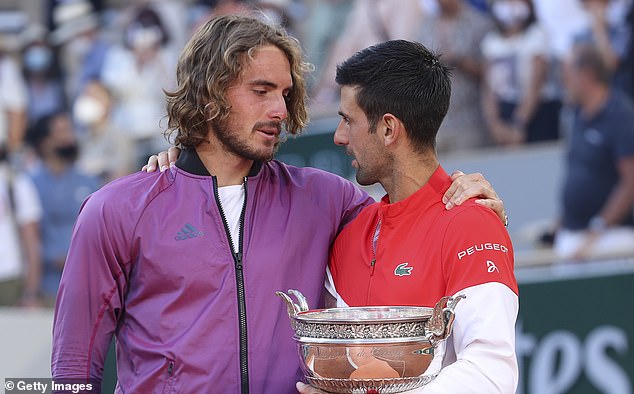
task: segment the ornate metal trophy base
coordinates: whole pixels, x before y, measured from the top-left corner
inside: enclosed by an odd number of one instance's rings
[[[324,391],[331,393],[339,393],[366,394],[375,393],[379,394],[388,393],[397,393],[418,388],[430,382],[436,376],[422,376],[418,377],[396,378],[374,379],[338,379],[328,378],[306,377],[309,384]]]

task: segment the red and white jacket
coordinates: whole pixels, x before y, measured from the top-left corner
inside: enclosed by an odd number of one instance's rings
[[[518,289],[514,274],[513,248],[508,233],[493,211],[470,200],[448,212],[442,203],[442,196],[451,184],[450,178],[440,166],[426,185],[405,200],[390,204],[388,196],[365,209],[338,236],[331,250],[329,274],[339,306],[408,305],[432,307],[441,297],[465,294],[467,299],[458,303],[452,336],[438,350],[444,353],[443,369],[434,381],[416,392],[425,393],[514,393],[517,385],[518,369],[515,354],[514,327],[518,310]]]

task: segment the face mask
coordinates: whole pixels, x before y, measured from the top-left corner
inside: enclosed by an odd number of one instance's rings
[[[90,96],[80,96],[75,102],[73,109],[73,118],[79,123],[86,126],[92,126],[102,120],[106,114],[106,109],[102,102]]]
[[[498,1],[493,4],[492,11],[494,17],[506,28],[511,28],[522,24],[527,20],[530,15],[530,9],[526,3],[518,1]]]
[[[70,143],[70,144],[59,146],[55,148],[55,153],[62,159],[69,162],[74,162],[77,158],[79,151],[77,143]]]
[[[137,27],[130,30],[129,35],[129,41],[131,46],[136,50],[144,50],[149,49],[157,45],[162,39],[162,33],[160,29],[154,25],[150,27]]]
[[[26,69],[32,72],[39,72],[47,70],[51,64],[52,59],[52,55],[51,50],[45,47],[37,46],[33,46],[26,51],[24,55],[24,65]]]

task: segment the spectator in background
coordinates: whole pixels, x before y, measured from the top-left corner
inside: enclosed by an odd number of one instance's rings
[[[29,104],[28,109],[28,123],[33,124],[42,116],[63,110],[66,106],[66,98],[56,55],[53,49],[46,40],[46,31],[44,27],[37,25],[32,25],[23,35],[23,45],[21,53],[23,62],[22,66],[23,74],[27,88]]]
[[[483,102],[485,119],[492,137],[499,145],[516,145],[526,142],[534,142],[558,139],[559,133],[558,127],[561,104],[558,87],[554,75],[554,68],[550,67],[551,55],[547,36],[536,21],[530,0],[495,0],[492,5],[492,14],[498,30],[488,34],[482,43],[482,50],[486,63],[486,82],[483,87]]]
[[[105,183],[132,172],[136,169],[134,165],[134,154],[129,137],[115,128],[112,123],[110,115],[113,104],[111,95],[107,88],[98,81],[91,81],[85,87],[73,106],[73,117],[78,124],[86,130],[79,140],[80,152],[78,163],[80,168],[90,174],[97,176]]]
[[[133,18],[124,31],[123,45],[113,47],[107,55],[100,79],[113,95],[115,105],[113,112],[113,124],[122,133],[128,134],[135,147],[135,160],[140,168],[152,153],[167,147],[167,143],[159,131],[159,121],[166,116],[163,91],[174,86],[173,78],[176,60],[166,48],[170,38],[157,12],[149,6],[143,6],[137,10]]]
[[[110,43],[101,35],[99,15],[95,13],[90,2],[83,0],[65,1],[56,6],[53,12],[53,20],[56,28],[52,31],[50,39],[53,44],[59,46],[60,52],[60,58],[65,80],[65,91],[68,98],[72,101],[89,81],[100,78],[106,55],[109,51]]]
[[[339,38],[341,32],[344,28],[347,16],[350,11],[351,4],[351,0],[309,0],[305,2],[307,10],[306,17],[298,26],[300,38],[300,42],[302,42],[309,61],[313,64],[316,70],[321,70],[323,64],[327,59],[328,51]],[[312,85],[315,82],[309,78],[308,82]]]
[[[567,158],[567,171],[563,186],[562,199],[563,216],[561,226],[555,237],[555,250],[562,258],[577,259],[609,253],[634,253],[634,107],[632,102],[624,93],[610,87],[611,73],[600,48],[581,43],[575,47],[565,70],[565,81],[569,99],[575,106]]]
[[[17,63],[7,54],[0,49],[0,145],[5,146],[8,156],[20,150],[22,146],[26,127],[27,117],[27,108],[28,98],[25,84]]]
[[[207,19],[219,16],[227,15],[248,14],[254,10],[251,4],[246,1],[242,0],[217,0],[211,9]]]
[[[532,0],[537,20],[548,36],[549,45],[552,50],[555,57],[562,62],[569,53],[573,43],[575,35],[587,25],[587,19],[582,7],[580,0]]]
[[[42,211],[37,192],[29,177],[16,171],[8,161],[6,145],[6,140],[0,148],[0,257],[0,306],[39,306],[39,286],[42,266],[40,254],[39,223]]]
[[[294,29],[296,27],[288,11],[290,0],[217,0],[213,1],[208,1],[204,2],[207,10],[194,22],[194,31],[208,20],[214,17],[229,15],[255,15],[259,14],[270,21],[283,27],[288,30]]]
[[[469,4],[480,12],[485,13],[489,11],[489,9],[488,5],[489,1],[485,0],[466,0]]]
[[[42,204],[43,212],[41,223],[42,255],[43,267],[41,291],[45,305],[53,307],[66,256],[74,223],[82,203],[88,195],[98,189],[99,183],[97,178],[86,174],[77,168],[75,162],[78,156],[78,144],[74,133],[70,115],[64,112],[44,116],[29,129],[28,137],[41,159],[41,163],[31,174]]]
[[[355,0],[347,19],[346,26],[331,50],[327,60],[319,74],[312,97],[316,106],[331,105],[337,101],[339,96],[339,89],[335,82],[335,66],[362,48],[387,40],[398,39],[417,40],[419,28],[424,15],[419,0]]]
[[[629,43],[631,39],[631,28],[626,24],[625,17],[625,9],[622,10],[623,14],[620,20],[616,21],[608,17],[608,9],[611,0],[580,0],[584,9],[588,14],[590,24],[588,28],[578,34],[575,38],[575,43],[585,42],[586,43],[593,43],[597,48],[605,64],[614,76],[614,82],[619,86],[625,86],[631,84],[632,76],[631,64],[629,68],[624,60],[626,60]]]
[[[290,12],[291,0],[255,0],[255,7],[266,16],[268,20],[283,27],[293,34],[295,27],[295,22]]]
[[[199,0],[198,3],[200,3],[197,8],[195,18],[192,24],[192,32],[194,32],[203,25],[210,19],[216,17],[230,15],[251,15],[255,10],[253,6],[248,2],[244,0]]]
[[[451,77],[452,87],[451,101],[449,110],[436,139],[438,153],[462,149],[469,149],[484,146],[489,139],[482,117],[480,105],[480,81],[483,69],[483,62],[480,50],[480,45],[483,38],[493,27],[487,18],[462,0],[437,0],[440,11],[439,16],[427,16],[421,24],[418,40],[429,48],[433,48],[442,54],[441,60],[452,69]]]
[[[625,69],[629,69],[631,73],[631,71],[634,66],[634,39],[630,37],[626,60],[623,67]],[[630,8],[628,12],[627,21],[629,28],[631,34],[634,30],[634,2],[632,2]],[[625,90],[631,99],[634,100],[634,76],[631,75],[630,82],[628,86],[627,84]]]

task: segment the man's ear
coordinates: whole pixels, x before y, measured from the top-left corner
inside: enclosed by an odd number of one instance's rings
[[[403,123],[397,117],[389,113],[383,114],[382,121],[378,127],[378,132],[382,133],[382,135],[385,146],[389,146],[397,143],[399,139],[403,138],[405,129],[404,131]]]

